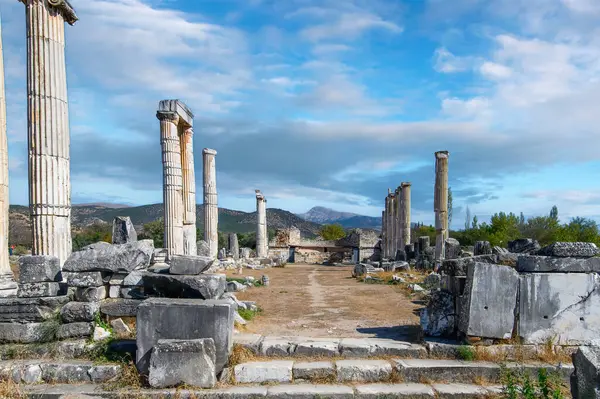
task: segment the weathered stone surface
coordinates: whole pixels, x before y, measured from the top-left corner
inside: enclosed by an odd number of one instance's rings
[[[216,259],[206,256],[173,255],[170,259],[170,266],[169,273],[177,275],[197,275],[205,271],[211,267]]]
[[[497,255],[478,255],[480,256],[466,257],[457,259],[449,260],[444,260],[439,272],[451,276],[466,276],[469,265],[473,265],[477,262],[482,263],[488,263],[493,264],[497,263]]]
[[[46,323],[29,323],[25,324],[13,323],[0,323],[0,343],[28,343],[41,342],[47,339],[52,339],[55,337],[48,337],[48,329]]]
[[[70,287],[100,287],[104,285],[110,281],[111,275],[108,273],[97,271],[91,272],[64,272],[63,274],[66,278],[67,282]]]
[[[542,344],[553,338],[558,345],[600,345],[600,278],[598,274],[562,273],[536,273],[520,275],[519,322],[519,336],[523,338],[525,343]]]
[[[600,272],[600,258],[596,257],[592,258],[581,258],[540,256],[526,255],[522,255],[518,257],[516,269],[520,272],[574,272],[581,273]]]
[[[108,292],[108,297],[112,299],[120,298],[121,296],[120,294],[121,286],[110,286]]]
[[[92,337],[93,341],[102,341],[107,339],[110,338],[111,334],[109,331],[101,327],[95,325]]]
[[[241,248],[240,250],[240,254],[242,259],[246,259],[250,258],[251,252],[252,250],[249,248]]]
[[[256,334],[249,334],[241,333],[234,335],[234,344],[238,344],[243,346],[244,348],[249,349],[255,354],[259,354],[259,348],[262,341],[262,335]]]
[[[451,383],[447,384],[433,384],[432,387],[437,392],[438,397],[445,398],[485,398],[490,393],[487,389],[483,387],[474,385]]]
[[[529,238],[519,239],[512,241],[508,242],[508,248],[509,252],[514,253],[529,254],[537,252],[541,248],[540,244],[536,240]]]
[[[116,216],[113,221],[112,238],[112,244],[124,244],[137,241],[137,234],[133,225],[131,221],[130,217]]]
[[[430,240],[429,236],[422,236],[418,238],[418,240],[420,252],[423,252],[425,249],[430,247]]]
[[[202,274],[195,276],[162,275],[144,272],[143,281],[148,294],[155,294],[163,297],[180,298],[189,298],[212,299],[220,297],[226,291],[226,279],[224,274]]]
[[[355,387],[356,391],[356,397],[363,399],[399,398],[421,399],[430,398],[435,398],[436,396],[433,389],[429,385],[414,383],[403,383],[401,384],[377,384],[359,385]]]
[[[291,343],[289,339],[284,338],[280,337],[265,337],[261,343],[259,349],[260,355],[265,356],[279,356],[283,357],[288,356],[292,353],[295,348],[295,345]]]
[[[43,363],[40,365],[42,369],[42,379],[47,382],[54,383],[71,383],[92,382],[88,372],[90,366],[88,362],[82,362],[81,364],[73,363]]]
[[[508,250],[508,249],[500,247],[501,246],[493,246],[492,249],[492,254],[497,255],[504,255],[510,253]]]
[[[422,284],[423,287],[427,290],[436,290],[440,288],[441,282],[441,278],[440,274],[434,273],[430,273],[432,274],[427,275],[424,280]]]
[[[271,382],[288,383],[292,382],[293,361],[268,361],[264,362],[256,362],[244,363],[234,366],[234,375],[236,383],[264,383]]]
[[[113,330],[116,334],[121,335],[130,334],[131,332],[130,328],[125,323],[121,318],[113,320],[110,323]]]
[[[600,348],[596,347],[591,347],[582,346],[578,350],[572,357],[575,370],[571,378],[571,391],[573,399],[600,399]]]
[[[460,258],[461,250],[460,242],[457,240],[453,238],[447,238],[445,241],[445,259],[456,259]]]
[[[291,384],[287,385],[278,385],[269,387],[267,397],[275,399],[314,399],[318,398],[337,399],[354,399],[354,392],[352,387],[339,385],[320,385],[298,384]]]
[[[600,250],[594,243],[588,242],[556,242],[540,249],[537,253],[537,255],[545,256],[564,257],[575,257],[588,258],[600,255]]]
[[[391,376],[392,371],[392,367],[389,361],[383,360],[368,360],[363,359],[359,360],[340,360],[336,362],[337,372],[337,378],[339,382],[378,382],[386,380]]]
[[[148,296],[145,291],[145,287],[121,287],[120,290],[120,297],[127,299],[135,299],[142,300],[148,298]]]
[[[490,255],[492,254],[492,250],[491,245],[488,241],[476,241],[474,247],[474,256],[483,255]]]
[[[28,298],[49,297],[62,295],[66,295],[68,288],[67,284],[60,283],[56,282],[42,282],[40,283],[36,283],[20,284],[17,296],[23,298]]]
[[[176,339],[183,340],[207,338],[211,338],[215,341],[216,355],[216,373],[220,372],[227,363],[233,343],[233,329],[234,311],[232,305],[225,301],[215,300],[181,299],[151,298],[139,306],[136,323],[137,331],[137,348],[136,363],[138,370],[142,373],[147,373],[149,364],[152,347],[161,339]]]
[[[453,336],[456,326],[455,298],[453,294],[443,291],[437,291],[432,293],[429,301],[427,307],[421,310],[420,317],[420,323],[425,335],[437,337],[442,336]]]
[[[394,260],[397,261],[405,262],[407,261],[407,257],[406,253],[404,249],[399,249],[397,250],[396,251],[396,255],[395,253]]]
[[[75,252],[69,257],[63,266],[63,270],[70,272],[84,272],[97,271],[125,273],[130,272],[136,269],[147,268],[150,264],[151,259],[154,252],[154,245],[152,240],[142,240],[119,245],[112,245],[104,242],[100,242],[84,247],[81,251]]]
[[[18,282],[22,284],[46,282],[60,282],[62,279],[61,270],[58,258],[54,256],[36,255],[34,256],[21,256],[18,261],[19,265],[19,275]]]
[[[459,298],[459,312],[458,327],[460,331],[469,336],[474,336],[490,338],[509,339],[512,335],[515,317],[514,313],[517,303],[517,292],[519,284],[519,274],[509,266],[494,265],[483,263],[476,263],[469,267],[467,280],[463,296]]]
[[[440,381],[448,381],[464,383],[476,381],[479,377],[491,382],[498,380],[501,372],[501,366],[495,363],[479,361],[472,362],[457,360],[419,359],[403,359],[401,360],[395,360],[397,370],[403,380],[407,382],[419,382],[425,379]]]
[[[61,324],[57,331],[56,338],[60,340],[75,338],[83,338],[92,336],[93,330],[93,324],[90,322],[73,322],[75,323]]]
[[[240,252],[237,234],[233,233],[228,234],[228,239],[229,251],[232,255],[233,259],[237,260],[240,256]]]
[[[228,283],[227,281],[227,286],[226,291],[229,293],[245,291],[247,287],[245,285],[240,283],[236,281],[229,281]]]
[[[95,365],[88,369],[88,373],[90,377],[92,383],[103,383],[115,380],[119,377],[121,369],[120,365]]]
[[[311,357],[320,356],[324,356],[333,357],[339,355],[339,339],[325,339],[327,338],[320,339],[316,339],[305,340],[297,342],[294,352],[295,355]]]
[[[134,317],[137,315],[138,307],[143,302],[142,300],[120,299],[116,299],[112,300],[106,300],[101,303],[100,308],[101,313],[113,317]]]
[[[0,323],[21,322],[40,322],[52,316],[55,310],[59,309],[63,305],[69,301],[69,296],[59,296],[55,297],[35,298],[0,298]]]
[[[27,384],[33,384],[38,383],[42,381],[42,370],[40,365],[24,365],[22,372],[22,381]]]
[[[373,270],[374,268],[373,266],[366,264],[360,263],[355,265],[353,271],[352,276],[355,277],[360,277],[365,275]]]
[[[136,270],[138,271],[133,271],[125,276],[123,279],[121,284],[117,284],[119,285],[132,287],[136,287],[143,286],[144,284],[143,280],[144,272],[142,271]]]
[[[85,322],[90,322],[94,320],[94,315],[98,312],[100,308],[100,304],[97,302],[69,302],[61,308],[60,314],[61,318],[64,323]]]
[[[294,380],[302,379],[303,380],[329,380],[334,378],[336,373],[335,365],[331,362],[322,361],[320,362],[298,362],[294,363],[293,368],[293,376]]]
[[[205,241],[201,240],[197,242],[197,254],[198,256],[211,257],[211,252],[209,244]]]
[[[93,287],[77,288],[75,291],[75,300],[79,302],[98,302],[107,298],[108,291],[104,285],[100,287]]]
[[[216,374],[215,367],[216,351],[214,342],[212,338],[205,339],[183,340],[160,339],[152,350],[148,380],[151,387],[162,388],[184,384],[204,388],[212,388],[216,383]]]
[[[345,357],[360,358],[378,356],[418,357],[426,355],[426,351],[424,347],[419,345],[415,345],[410,343],[388,339],[366,338],[345,338],[340,341],[339,347],[341,355]]]

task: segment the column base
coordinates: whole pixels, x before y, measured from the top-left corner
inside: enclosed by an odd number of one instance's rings
[[[15,281],[12,274],[8,274],[0,276],[0,298],[16,297],[18,290],[18,285]]]

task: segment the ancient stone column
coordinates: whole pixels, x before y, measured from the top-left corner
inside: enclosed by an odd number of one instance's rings
[[[9,244],[8,240],[9,236],[9,179],[8,149],[7,138],[6,107],[3,54],[1,28],[0,24],[0,169],[0,268],[0,297],[16,296],[18,288],[10,267],[8,248]]]
[[[203,151],[203,178],[204,200],[204,239],[208,244],[210,248],[210,256],[216,257],[219,251],[218,244],[218,206],[217,201],[216,174],[215,155],[218,153],[212,149],[205,148]]]
[[[65,46],[64,23],[74,24],[78,18],[67,0],[20,0],[26,7],[27,53],[28,135],[29,159],[29,193],[30,211],[32,220],[33,254],[57,256],[61,266],[72,252],[71,223],[70,153],[69,121],[65,58]]]
[[[382,225],[381,242],[380,247],[381,251],[381,255],[382,257],[385,256],[384,253],[385,249],[386,229],[386,224],[385,226],[386,219],[386,215],[385,211],[386,210],[382,211]]]
[[[401,248],[405,248],[406,246],[411,244],[411,183],[407,182],[403,182],[401,185],[401,206],[402,204],[401,213],[401,236],[402,238],[400,246]]]
[[[268,236],[267,232],[266,209],[266,200],[260,190],[256,190],[257,212],[257,223],[256,246],[257,258],[266,258],[268,255]]]
[[[182,159],[183,195],[184,208],[183,231],[183,250],[185,255],[197,255],[196,214],[196,194],[195,173],[193,147],[193,128],[189,127],[183,131],[180,137],[181,155]]]
[[[385,199],[384,212],[384,216],[385,234],[384,238],[382,241],[382,255],[385,259],[386,258],[388,257],[389,247],[389,233],[390,235],[389,228],[389,194]]]
[[[229,251],[235,260],[239,259],[240,249],[239,251],[238,235],[234,233],[230,233],[228,237],[228,243]]]
[[[440,151],[435,153],[436,160],[435,171],[434,209],[435,213],[436,240],[435,263],[436,270],[440,267],[445,253],[445,240],[449,237],[448,224],[448,163],[449,151]]]
[[[160,121],[160,127],[163,170],[163,192],[164,214],[164,247],[167,252],[167,257],[174,255],[180,255],[184,253],[183,244],[183,219],[184,213],[182,171],[180,143],[177,126],[179,117],[176,112],[166,111],[157,111],[157,117]]]
[[[395,190],[396,202],[396,221],[395,225],[396,231],[395,239],[394,258],[398,250],[404,250],[404,247],[402,235],[403,230],[402,229],[402,200],[401,185]]]
[[[387,249],[386,257],[388,258],[392,257],[393,247],[393,243],[392,245],[394,235],[393,220],[394,216],[393,207],[394,203],[393,199],[393,195],[390,189],[388,189],[388,210],[387,215],[388,213],[387,222],[388,226]]]

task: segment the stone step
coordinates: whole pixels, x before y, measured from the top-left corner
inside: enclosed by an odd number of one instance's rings
[[[368,338],[327,338],[263,336],[255,334],[235,334],[234,339],[234,344],[238,344],[258,355],[264,357],[333,357],[356,358],[381,357],[393,356],[403,358],[422,358],[427,357],[427,350],[425,346],[402,341],[388,339]]]
[[[476,383],[499,383],[503,375],[503,367],[510,369],[523,369],[533,376],[537,376],[538,369],[542,368],[558,372],[563,380],[568,382],[574,367],[557,366],[545,363],[527,363],[523,364],[509,363],[503,366],[492,362],[425,359],[396,359],[386,360],[364,359],[346,359],[344,360],[309,362],[289,360],[256,361],[239,364],[231,370],[233,381],[240,384],[254,384],[307,382],[368,383],[408,382],[415,383],[446,383],[450,382],[467,384]]]
[[[239,386],[217,389],[196,390],[180,389],[159,389],[155,390],[145,389],[129,389],[125,392],[115,391],[104,391],[101,386],[92,384],[76,385],[39,385],[27,386],[25,390],[27,397],[38,399],[55,399],[71,397],[116,398],[122,397],[155,399],[172,398],[222,399],[227,398],[235,399],[264,397],[281,399],[300,398],[360,399],[393,398],[393,397],[418,399],[433,398],[441,399],[497,397],[501,394],[501,386],[484,386],[461,384],[435,384],[402,383],[396,384],[339,385],[314,385],[306,384],[262,386],[257,385],[245,386]]]
[[[38,360],[14,360],[0,361],[0,380],[10,380],[17,384],[30,384],[49,383],[53,384],[82,383],[103,383],[118,379],[121,372],[121,366],[117,364],[100,364],[90,361],[47,361],[36,359]]]

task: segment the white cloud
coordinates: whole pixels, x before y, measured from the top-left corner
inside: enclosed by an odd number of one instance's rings
[[[512,73],[511,69],[501,64],[493,62],[485,61],[480,67],[480,73],[485,76],[491,79],[505,79],[510,77]]]
[[[387,21],[380,17],[372,14],[364,13],[348,13],[339,15],[335,21],[319,24],[302,30],[300,34],[307,39],[314,42],[332,38],[345,40],[354,39],[366,31],[375,29],[379,29],[393,33],[398,33],[402,32],[402,28],[393,22]]]
[[[447,49],[442,47],[435,50],[434,57],[434,69],[439,72],[446,73],[450,73],[463,72],[469,70],[472,66],[472,59],[468,57],[460,57],[453,54]]]

